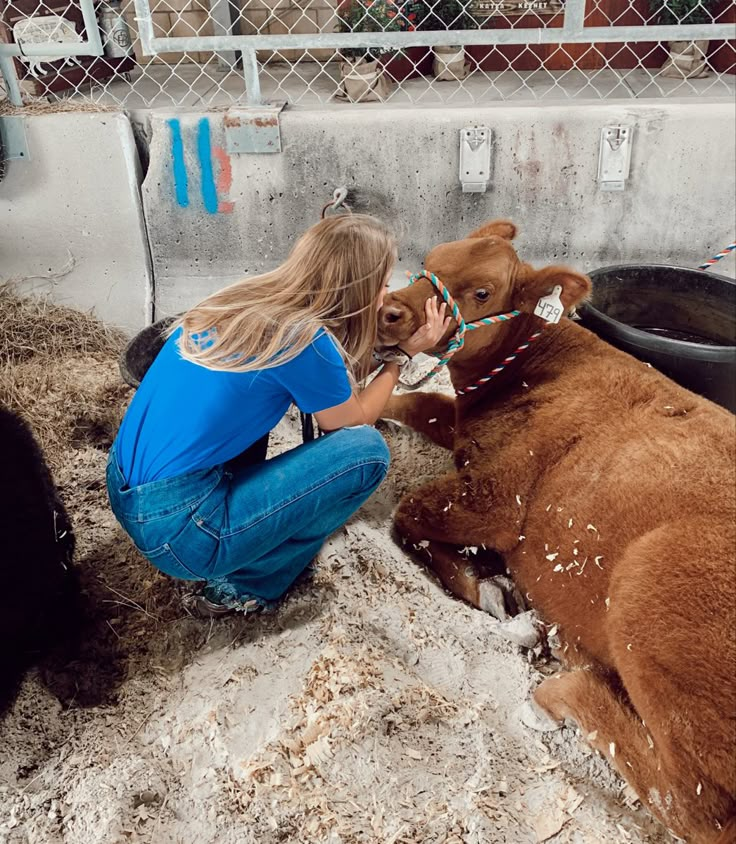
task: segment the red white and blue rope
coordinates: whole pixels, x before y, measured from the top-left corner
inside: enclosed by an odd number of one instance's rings
[[[489,373],[471,384],[455,391],[457,396],[463,396],[470,392],[477,390],[501,372],[522,353],[529,348],[532,342],[541,337],[542,331],[538,331],[533,334],[511,354],[505,358],[502,362]]]
[[[707,270],[721,259],[725,257],[736,249],[736,241],[726,247],[720,252],[707,261],[697,267],[700,270]]]

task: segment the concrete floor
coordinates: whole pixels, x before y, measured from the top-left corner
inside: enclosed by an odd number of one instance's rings
[[[420,77],[404,81],[394,87],[385,103],[360,103],[361,109],[426,105],[464,106],[504,101],[523,102],[660,98],[665,97],[690,98],[733,98],[736,94],[736,76],[713,74],[704,78],[684,80],[664,78],[654,69],[637,68],[632,70],[552,71],[541,70],[522,72],[511,70],[496,73],[477,71],[461,82],[438,82],[430,77]],[[243,75],[238,71],[222,72],[214,58],[205,65],[183,63],[172,65],[152,63],[134,72],[129,79],[120,79],[92,91],[91,98],[97,102],[123,106],[127,109],[179,107],[190,108],[219,108],[246,103]],[[260,78],[264,99],[285,100],[292,106],[345,108],[346,104],[334,97],[339,85],[339,67],[336,62],[322,63],[304,60],[292,63],[267,61],[262,64]],[[90,92],[78,95],[89,100]]]

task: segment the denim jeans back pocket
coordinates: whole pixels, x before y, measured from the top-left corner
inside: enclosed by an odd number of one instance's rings
[[[227,518],[228,508],[227,503],[232,481],[232,475],[229,471],[225,471],[220,482],[215,490],[193,510],[192,519],[195,525],[202,531],[219,542],[227,525]]]
[[[165,543],[161,548],[148,552],[145,556],[158,570],[167,575],[176,578],[186,580],[200,580],[204,579],[186,567],[173,551],[169,543]]]
[[[151,562],[167,574],[190,579],[207,579],[215,564],[219,547],[219,540],[196,525],[193,514],[187,513],[170,519],[144,525],[141,538],[143,542],[142,551]],[[179,571],[168,570],[169,567]]]

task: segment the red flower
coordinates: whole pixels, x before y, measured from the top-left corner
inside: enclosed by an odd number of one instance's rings
[[[411,32],[416,30],[416,27],[412,25],[410,26],[409,26],[407,31]]]
[[[412,13],[408,15],[408,20],[411,21],[415,20],[416,18],[416,14],[414,13]]]

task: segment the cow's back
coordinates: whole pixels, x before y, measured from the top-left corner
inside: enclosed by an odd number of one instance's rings
[[[536,410],[527,414],[527,427],[518,435],[538,445],[540,441],[568,444],[539,466],[537,480],[529,494],[521,542],[508,561],[524,591],[551,621],[564,622],[572,634],[569,647],[583,647],[581,631],[588,629],[586,649],[607,663],[610,655],[603,622],[610,606],[609,583],[616,565],[632,544],[666,525],[694,525],[688,544],[695,559],[707,544],[709,557],[697,561],[703,575],[726,591],[734,589],[734,550],[736,546],[736,419],[731,413],[686,390],[627,355],[616,350],[578,326],[568,326],[583,343],[568,349],[557,362],[559,375],[535,388],[533,371],[524,371]]]

